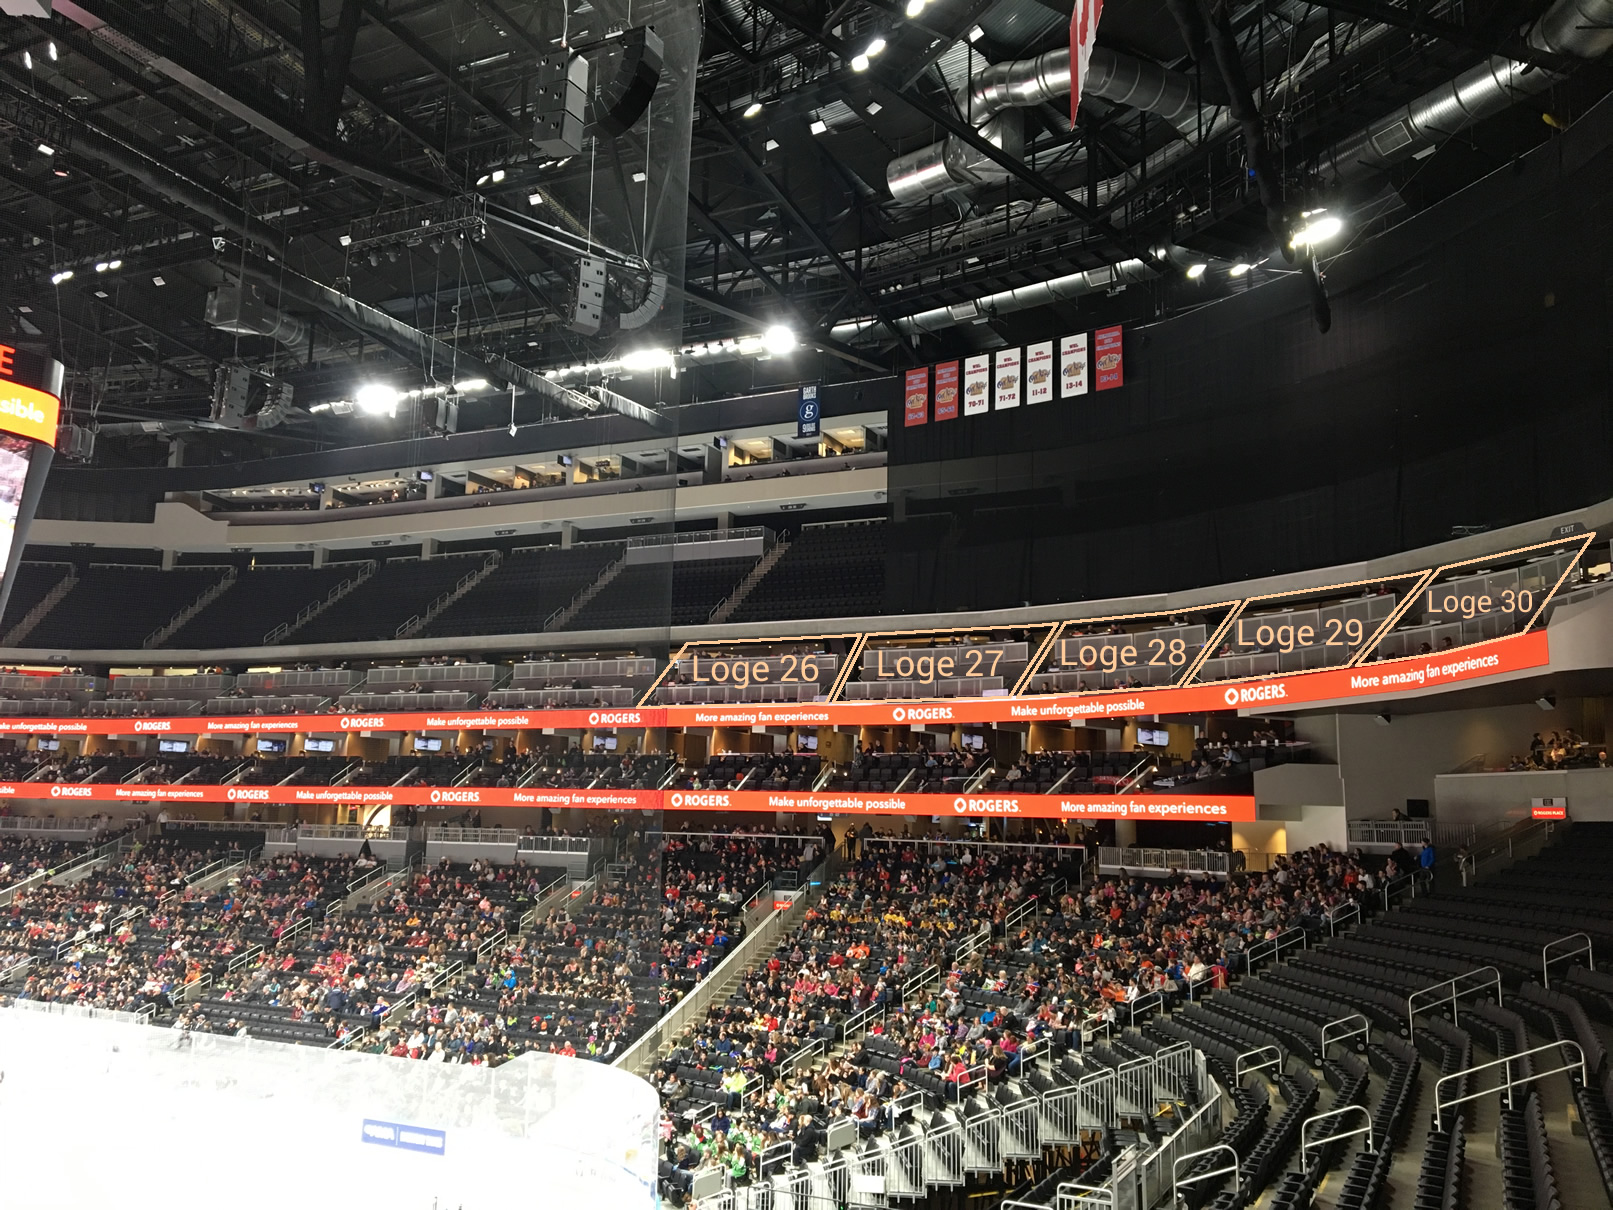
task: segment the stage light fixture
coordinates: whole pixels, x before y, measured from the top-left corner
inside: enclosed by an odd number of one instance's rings
[[[52,274],[51,281],[53,285],[59,285],[66,281],[71,279],[74,275],[73,271],[69,269]]]
[[[1343,229],[1343,221],[1336,216],[1318,212],[1318,216],[1312,219],[1291,238],[1290,246],[1296,248],[1304,246],[1312,247],[1330,241],[1339,235]]]
[[[57,47],[53,40],[47,44],[47,50],[48,58],[53,62],[57,61],[59,56]]]
[[[870,64],[869,56],[865,53],[861,53],[852,58],[851,65],[854,72],[863,72],[867,70]]]
[[[814,135],[820,135],[826,132],[828,128],[827,123],[820,119],[814,121],[809,125],[810,132]]]
[[[905,10],[907,18],[916,18],[921,15],[927,4],[927,0],[908,0]]]
[[[355,402],[360,411],[370,415],[394,415],[399,396],[398,392],[392,386],[378,383],[370,383],[360,387],[355,397]]]
[[[1239,262],[1233,265],[1229,270],[1229,275],[1235,278],[1241,277],[1248,273],[1252,266],[1246,263]]]
[[[1205,263],[1196,263],[1189,266],[1186,270],[1186,276],[1190,279],[1197,279],[1203,276],[1207,267]]]
[[[753,118],[762,112],[763,104],[759,101],[752,101],[743,112],[743,117],[747,119]]]
[[[779,356],[787,355],[794,351],[798,344],[798,340],[794,330],[785,325],[771,325],[763,335],[763,346],[770,355]]]
[[[55,152],[55,148],[48,144],[42,142],[37,145],[38,152],[46,156],[54,156]]]
[[[644,372],[670,368],[674,363],[674,356],[669,350],[657,348],[644,348],[631,351],[623,355],[620,360],[623,368],[632,372]]]

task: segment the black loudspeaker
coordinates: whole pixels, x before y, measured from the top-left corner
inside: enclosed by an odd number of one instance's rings
[[[1425,799],[1406,799],[1406,813],[1409,819],[1426,819],[1430,817],[1430,801]]]
[[[598,76],[600,83],[594,106],[594,121],[600,132],[610,137],[617,137],[632,127],[647,109],[658,85],[663,63],[664,44],[651,27],[642,26],[627,29],[610,52],[614,67],[603,64]]]
[[[571,316],[567,325],[573,331],[586,335],[598,335],[603,322],[604,295],[606,280],[606,264],[602,259],[582,258],[579,263],[576,291],[572,301]]]
[[[538,60],[535,83],[534,143],[545,156],[564,157],[580,154],[582,148],[589,79],[589,63],[581,56],[569,51],[562,51]]]

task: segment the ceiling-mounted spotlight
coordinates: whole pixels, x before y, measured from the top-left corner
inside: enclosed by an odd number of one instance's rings
[[[753,118],[760,114],[763,108],[763,104],[758,100],[753,100],[745,109],[742,116],[747,119]]]
[[[916,18],[921,15],[927,3],[927,0],[908,0],[905,10],[907,18]]]
[[[71,269],[66,269],[53,274],[50,281],[54,285],[59,285],[75,276]]]
[[[528,205],[535,206],[543,204],[545,199],[541,192],[534,192],[528,195]]]
[[[55,155],[55,148],[47,143],[42,142],[37,145],[37,151],[42,154],[48,157]]]
[[[1208,266],[1204,263],[1196,263],[1187,267],[1186,272],[1187,278],[1195,280],[1203,276]]]
[[[105,273],[110,267],[109,262],[102,261],[95,264],[94,268],[97,273]]]
[[[506,172],[501,168],[494,170],[491,174],[491,181],[495,184],[501,183],[505,180]]]
[[[865,53],[861,53],[852,58],[850,65],[855,72],[863,72],[867,70],[870,64],[869,56]]]
[[[787,355],[795,350],[799,341],[792,328],[780,324],[770,326],[762,336],[763,346],[770,355],[779,356]]]
[[[880,35],[876,35],[870,42],[864,53],[871,59],[881,54],[887,45],[886,39]]]
[[[23,53],[23,60],[25,68],[31,71],[33,67],[33,60],[30,52],[26,50]]]
[[[372,415],[391,415],[395,413],[399,395],[395,388],[385,384],[372,383],[361,386],[355,396],[355,402],[360,411]]]
[[[47,50],[48,58],[53,62],[58,61],[58,49],[53,40],[47,43]]]
[[[475,184],[479,188],[483,187],[490,183],[491,179],[491,174],[485,173],[478,177]]]
[[[339,244],[343,247],[349,247],[353,241],[351,234],[343,233],[339,238]]]
[[[1229,270],[1229,276],[1236,278],[1241,277],[1248,273],[1252,266],[1247,263],[1240,262],[1231,266]]]
[[[970,28],[966,39],[971,43],[977,42],[984,37],[985,32],[981,26],[977,24]]]
[[[1315,212],[1318,216],[1313,218],[1290,239],[1290,246],[1296,248],[1303,246],[1313,247],[1331,240],[1343,231],[1343,221],[1337,217],[1320,212]]]
[[[814,121],[809,125],[810,133],[814,135],[822,135],[828,130],[827,123],[820,119]]]

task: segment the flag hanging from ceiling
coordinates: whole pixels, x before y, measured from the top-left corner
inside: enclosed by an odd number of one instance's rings
[[[1096,32],[1103,6],[1103,0],[1076,0],[1069,27],[1071,76],[1070,101],[1070,118],[1072,129],[1075,124],[1076,114],[1087,75]]]

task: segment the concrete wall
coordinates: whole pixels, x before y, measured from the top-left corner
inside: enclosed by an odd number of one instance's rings
[[[1386,727],[1372,714],[1336,714],[1337,753],[1343,780],[1344,803],[1349,818],[1387,818],[1395,807],[1404,808],[1407,799],[1435,800],[1435,777],[1452,771],[1475,755],[1484,754],[1491,766],[1504,766],[1512,754],[1526,754],[1531,733],[1583,727],[1579,700],[1573,698],[1546,712],[1531,704],[1411,715],[1392,716]]]
[[[1613,769],[1580,769],[1576,770],[1449,775],[1436,778],[1435,812],[1441,822],[1469,822],[1481,824],[1503,818],[1526,819],[1533,798],[1566,798],[1571,819],[1584,822],[1613,821]]]

